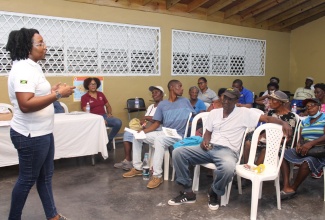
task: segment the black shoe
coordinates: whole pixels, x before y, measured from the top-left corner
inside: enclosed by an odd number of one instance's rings
[[[193,192],[188,193],[186,192],[182,192],[181,190],[180,195],[179,195],[173,199],[169,200],[168,203],[170,205],[180,205],[184,203],[195,203],[196,201],[196,194]]]
[[[108,144],[107,145],[107,150],[110,151],[113,149],[113,145],[112,141],[114,140],[109,140]]]
[[[218,195],[210,188],[208,193],[209,203],[208,201],[208,206],[210,210],[216,210],[218,209],[220,204],[219,202]]]

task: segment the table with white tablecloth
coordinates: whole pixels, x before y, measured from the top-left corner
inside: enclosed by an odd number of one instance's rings
[[[98,154],[99,151],[104,159],[108,158],[108,154],[106,145],[108,142],[107,132],[104,120],[102,116],[83,112],[74,112],[70,113],[55,114],[54,119],[54,126],[55,154],[54,159],[75,157]],[[18,164],[18,154],[11,141],[10,136],[10,126],[0,126],[0,167],[8,166]]]

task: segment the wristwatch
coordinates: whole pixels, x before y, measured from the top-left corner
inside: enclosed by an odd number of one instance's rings
[[[58,91],[55,91],[56,95],[56,98],[57,100],[63,97],[62,96]]]

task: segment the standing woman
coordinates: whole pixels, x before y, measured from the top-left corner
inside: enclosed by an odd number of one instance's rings
[[[113,116],[112,108],[107,99],[103,93],[96,90],[100,87],[101,83],[99,79],[95,77],[90,77],[86,79],[85,78],[83,85],[86,90],[88,90],[88,92],[81,97],[81,107],[83,111],[86,111],[86,106],[88,102],[90,106],[90,112],[94,114],[102,115],[104,117],[106,126],[111,127],[113,128],[109,134],[109,141],[108,146],[107,144],[109,150],[112,149],[112,142],[114,137],[116,136],[122,125],[122,124],[121,120]]]
[[[52,185],[54,150],[53,125],[54,117],[54,108],[52,103],[62,97],[68,97],[72,94],[75,87],[57,84],[51,87],[48,81],[46,80],[38,61],[44,59],[47,49],[42,37],[37,30],[22,28],[23,29],[12,31],[9,35],[6,50],[10,52],[10,56],[13,61],[13,65],[9,75],[8,81],[9,97],[14,107],[14,115],[11,124],[10,136],[14,146],[18,150],[19,164],[19,177],[13,189],[12,194],[11,207],[9,215],[10,220],[17,219],[21,219],[22,211],[31,188],[36,182],[37,190],[41,200],[47,219],[53,220],[67,219],[58,213],[55,206],[52,190]]]

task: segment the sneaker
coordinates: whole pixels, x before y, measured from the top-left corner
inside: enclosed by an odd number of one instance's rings
[[[138,176],[142,176],[142,169],[141,171],[139,170],[134,169],[136,168],[132,168],[130,171],[123,174],[123,177],[128,178]]]
[[[218,196],[210,187],[210,189],[208,193],[209,203],[208,201],[208,206],[210,210],[217,210],[219,207],[219,201]]]
[[[152,176],[152,177],[147,186],[147,188],[151,189],[156,188],[162,183],[163,183],[163,178],[161,177]]]
[[[57,220],[67,220],[69,219],[64,216],[60,214],[59,215],[59,219]]]
[[[119,163],[115,163],[114,166],[116,168],[123,169],[124,166],[130,164],[132,165],[132,161],[128,161],[125,159]]]
[[[196,201],[196,194],[193,192],[189,193],[180,191],[180,195],[179,195],[173,199],[169,200],[168,203],[170,205],[180,205],[186,203],[195,203]]]
[[[122,169],[126,171],[128,171],[132,169],[133,168],[133,164],[131,160],[129,163],[128,161],[128,163],[124,165]]]
[[[312,173],[311,176],[313,178],[318,179],[322,177],[323,175],[323,169],[322,168],[320,172],[319,173],[319,174]]]

